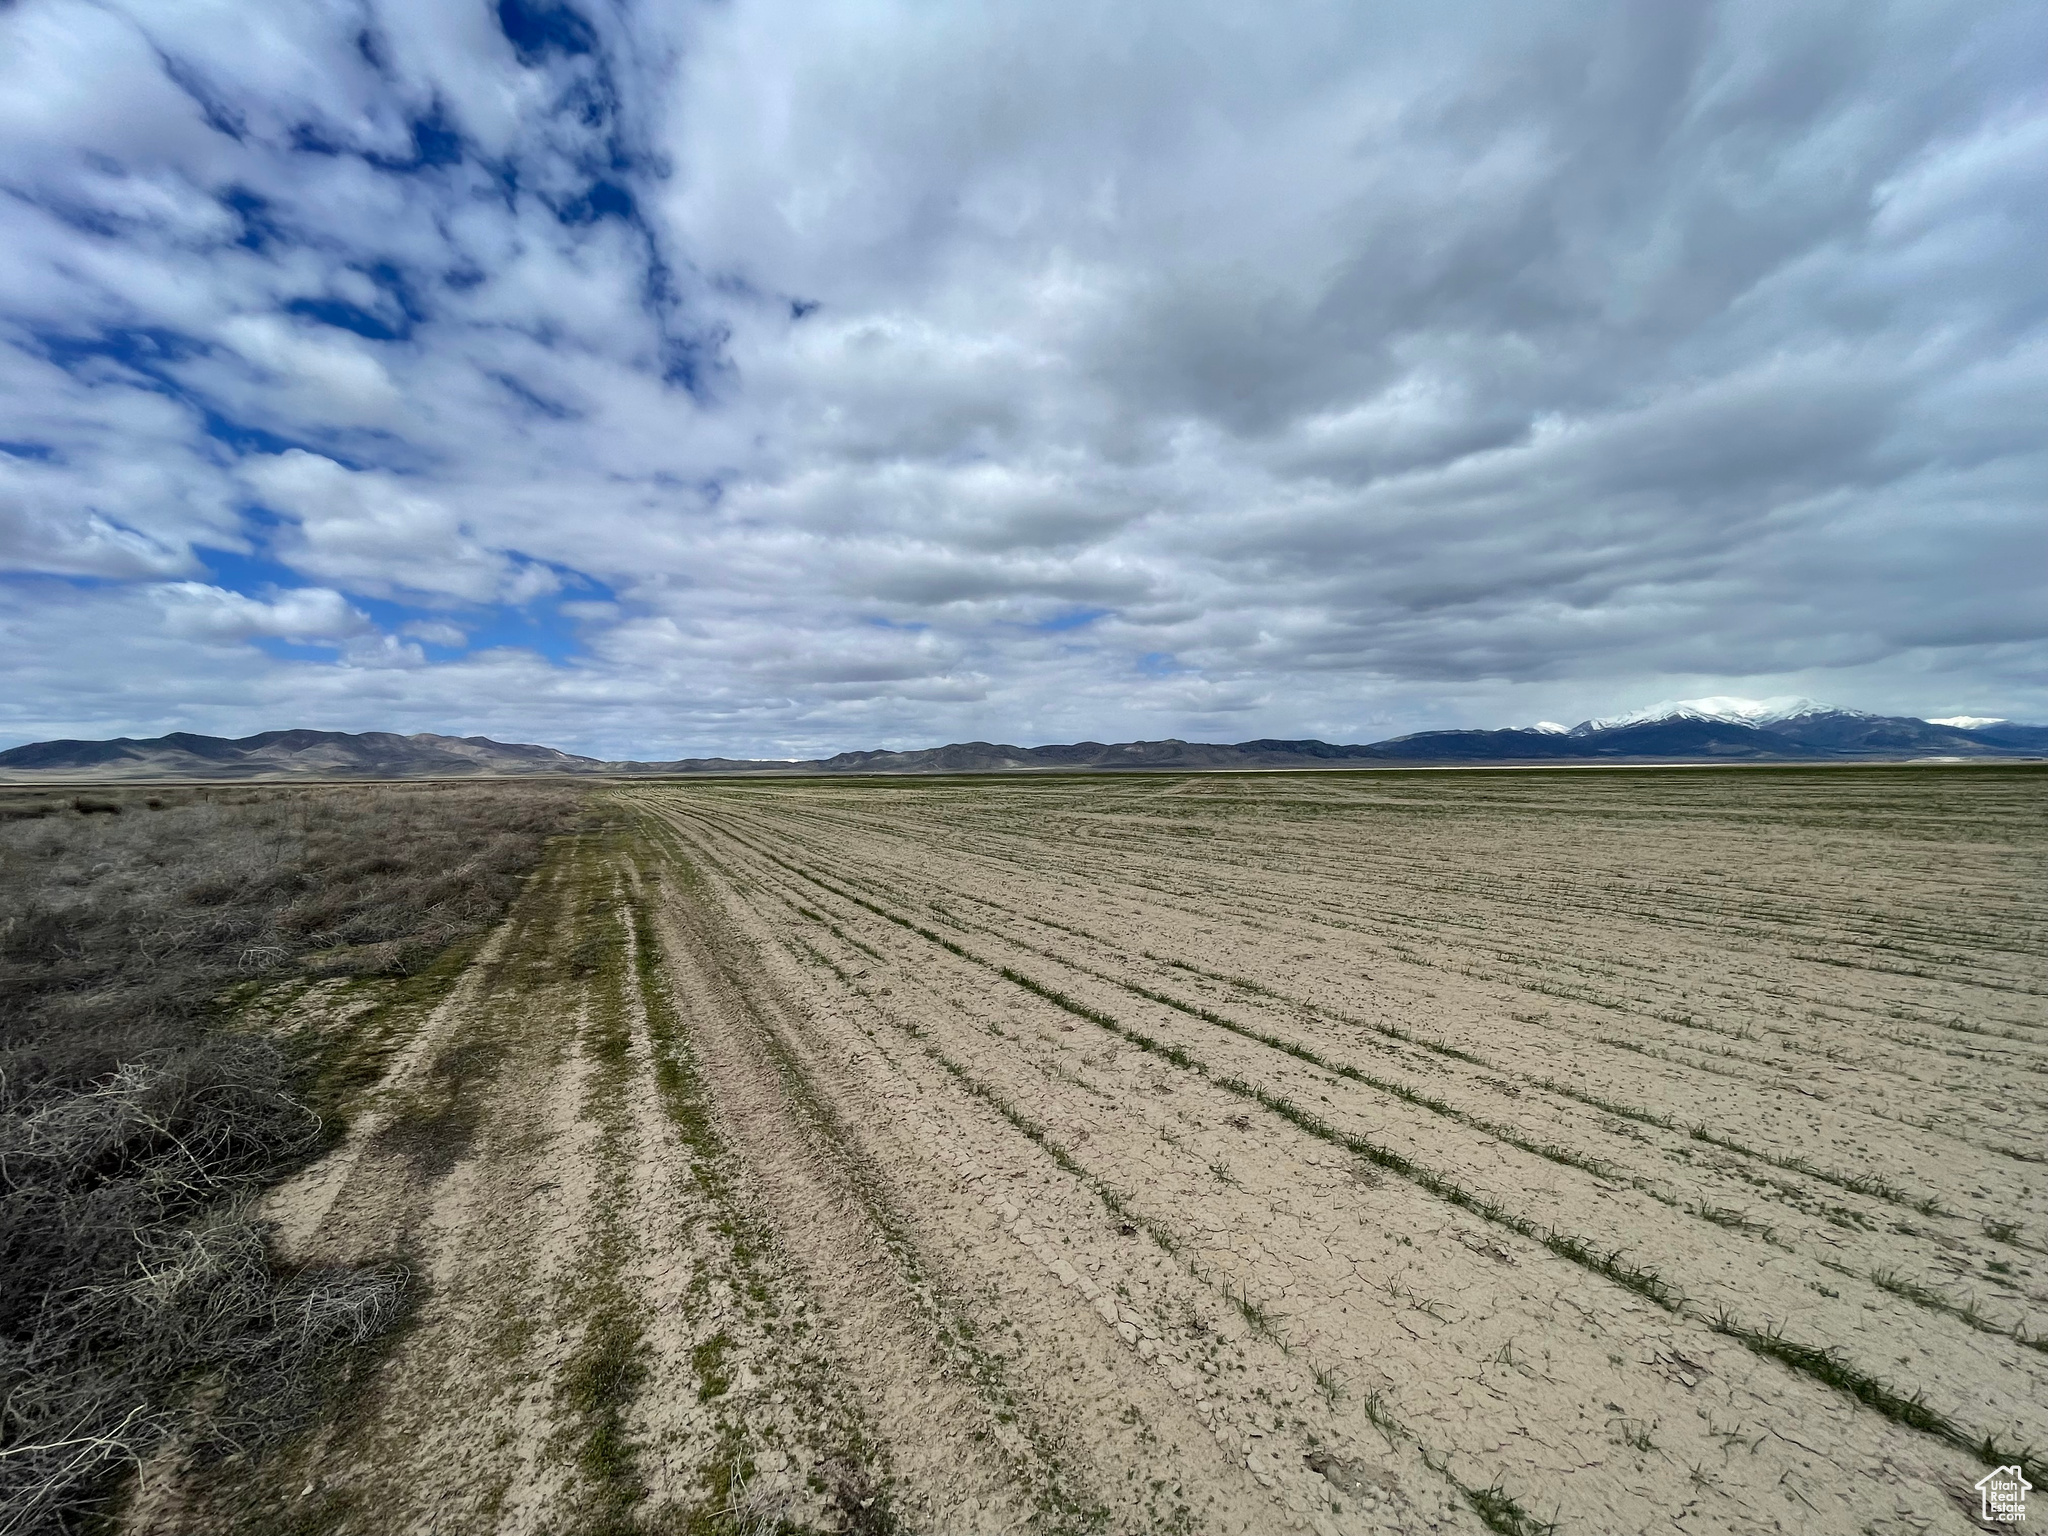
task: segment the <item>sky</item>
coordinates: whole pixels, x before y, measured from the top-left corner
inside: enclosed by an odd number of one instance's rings
[[[603,0],[0,0],[0,741],[297,727],[479,733],[611,756],[784,756],[957,741],[1375,739],[1417,729],[1575,721],[1677,696],[1798,694],[1881,713],[2048,718],[2048,12],[2037,0],[1234,4]]]

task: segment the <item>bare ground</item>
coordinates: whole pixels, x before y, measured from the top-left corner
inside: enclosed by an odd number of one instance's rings
[[[413,1321],[306,1435],[260,1464],[153,1473],[132,1511],[137,1528],[272,1531],[1540,1531],[1957,1531],[1975,1528],[1975,1478],[2048,1444],[2048,1024],[2041,907],[2048,776],[1978,770],[1250,776],[689,784],[616,791],[607,829],[565,842],[461,981],[405,1041],[346,1144],[271,1199],[292,1257],[404,1256],[424,1282]]]

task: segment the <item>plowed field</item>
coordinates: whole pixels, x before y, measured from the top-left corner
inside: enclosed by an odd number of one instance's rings
[[[379,1014],[390,1068],[340,1150],[275,1196],[284,1244],[297,1259],[406,1255],[422,1280],[416,1315],[312,1432],[260,1465],[151,1484],[137,1517],[161,1527],[382,1531],[1215,1531],[1920,1532],[1976,1529],[1976,1478],[2048,1448],[2048,941],[2043,924],[2048,775],[1985,769],[712,781],[608,791],[605,829],[562,844],[505,927],[429,1014]],[[283,1028],[351,1029],[347,996],[314,986],[281,1002]]]

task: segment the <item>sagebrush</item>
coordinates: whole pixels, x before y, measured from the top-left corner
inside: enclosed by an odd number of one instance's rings
[[[87,797],[20,791],[0,798],[0,1533],[71,1529],[102,1507],[117,1474],[180,1434],[194,1447],[256,1447],[291,1426],[310,1403],[325,1361],[385,1330],[404,1305],[405,1274],[396,1264],[295,1272],[276,1263],[248,1197],[337,1134],[307,1107],[299,1091],[320,1065],[236,1024],[222,996],[238,983],[301,974],[409,974],[498,919],[552,835],[572,823],[579,795],[549,786],[480,784],[98,791]]]

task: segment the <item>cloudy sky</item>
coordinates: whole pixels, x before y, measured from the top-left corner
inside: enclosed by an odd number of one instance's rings
[[[1799,693],[1882,712],[2048,717],[2048,11],[2036,0],[1235,4],[809,0],[13,0],[0,17],[0,741],[321,726],[478,732],[615,755],[776,754],[959,740],[1376,738],[1425,726],[1575,720],[1674,695]]]

